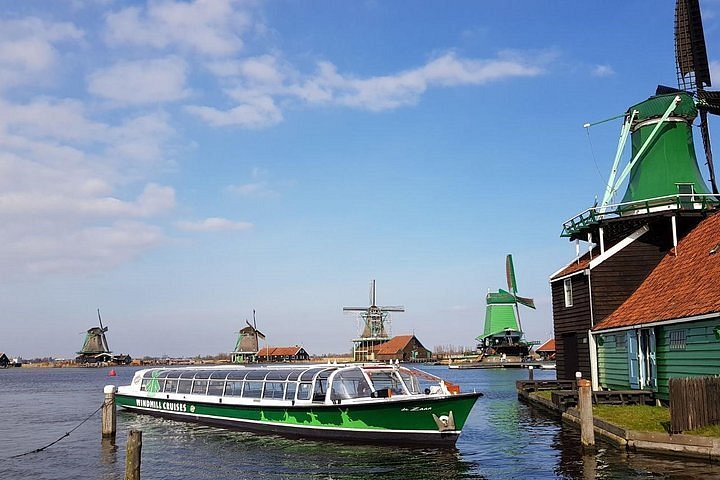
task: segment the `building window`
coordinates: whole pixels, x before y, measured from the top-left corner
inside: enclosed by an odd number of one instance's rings
[[[615,338],[616,348],[619,349],[625,349],[627,346],[627,338],[626,333],[615,334]]]
[[[572,287],[572,283],[571,278],[566,278],[564,281],[564,297],[565,307],[573,307]]]
[[[669,346],[670,350],[686,350],[686,330],[677,330],[669,332]]]

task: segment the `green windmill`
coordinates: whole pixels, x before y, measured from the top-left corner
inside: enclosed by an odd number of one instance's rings
[[[630,217],[660,217],[672,214],[680,221],[690,224],[697,223],[687,218],[700,216],[710,210],[715,210],[719,204],[708,124],[708,114],[720,115],[720,92],[705,90],[711,86],[710,72],[698,0],[677,0],[675,12],[675,48],[677,88],[658,85],[655,95],[631,107],[625,112],[618,145],[602,201],[564,224],[562,235],[575,239],[585,240],[590,233],[593,242],[600,243],[602,250],[604,242],[622,237],[640,226],[639,222],[627,221]],[[693,138],[693,127],[697,127],[702,141],[708,172],[709,190],[698,165]],[[622,167],[622,158],[629,138],[631,146],[630,157]],[[627,190],[619,199],[617,193],[624,184]],[[604,232],[597,232],[598,223],[603,223]]]
[[[486,355],[497,354],[511,356],[526,356],[529,352],[530,345],[523,339],[523,333],[520,320],[520,305],[535,309],[534,299],[519,296],[513,262],[512,255],[508,254],[506,258],[506,264],[507,290],[500,289],[496,292],[489,292],[486,297],[486,313],[483,334],[475,338],[479,343],[478,348]]]

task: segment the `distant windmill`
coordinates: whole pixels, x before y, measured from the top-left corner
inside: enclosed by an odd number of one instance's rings
[[[109,349],[105,333],[108,331],[108,327],[103,326],[99,308],[98,315],[99,327],[93,327],[87,330],[84,342],[81,351],[77,352],[79,356],[75,359],[80,363],[87,363],[99,361],[104,361],[109,359],[111,352]],[[105,356],[108,358],[100,358]]]
[[[343,312],[360,312],[359,315],[363,322],[363,329],[359,338],[353,339],[355,361],[365,361],[373,359],[373,348],[383,343],[389,339],[389,333],[390,321],[388,315],[391,312],[405,312],[404,306],[382,306],[378,307],[376,304],[376,290],[375,279],[370,282],[369,307],[343,307]]]
[[[246,320],[247,326],[243,328],[238,332],[238,336],[235,348],[231,356],[231,361],[234,363],[243,363],[255,360],[260,349],[259,340],[261,339],[265,340],[265,335],[257,329],[257,326],[255,316],[255,310],[253,310],[253,324],[251,324]]]
[[[520,313],[519,304],[535,309],[534,299],[519,296],[512,257],[509,253],[506,258],[506,277],[508,290],[498,289],[497,293],[491,292],[486,295],[486,312],[483,335],[476,338],[481,344],[481,348],[486,352],[491,348],[495,353],[522,356],[527,355],[530,346],[523,340],[523,333],[520,320]]]

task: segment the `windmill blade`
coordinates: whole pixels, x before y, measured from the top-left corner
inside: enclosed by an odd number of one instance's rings
[[[677,0],[675,14],[675,48],[678,83],[679,87],[684,90],[694,91],[711,85],[710,75],[700,9],[698,0]]]
[[[506,269],[507,285],[510,292],[514,294],[517,292],[517,286],[513,262],[511,253],[506,256]]]
[[[368,311],[368,307],[343,307],[343,311],[364,311],[362,312]]]
[[[707,112],[703,110],[699,110],[700,120],[700,128],[704,151],[709,172],[709,178],[713,194],[718,194],[718,188],[716,183],[710,138],[707,120]]]
[[[710,91],[700,90],[697,92],[698,100],[698,105],[697,103],[698,110],[703,111],[716,115],[720,115],[720,91]]]
[[[516,296],[515,296],[517,303],[521,304],[530,308],[535,309],[534,299],[524,297]]]
[[[387,312],[404,312],[406,307],[402,306],[380,306],[382,307],[377,307],[381,310]]]

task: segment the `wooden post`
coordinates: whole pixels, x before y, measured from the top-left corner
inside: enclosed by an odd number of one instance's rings
[[[142,443],[142,432],[138,430],[129,430],[128,435],[126,453],[125,476],[125,480],[140,480],[141,455]]]
[[[116,417],[115,394],[117,392],[117,388],[113,385],[106,385],[104,388],[104,402],[102,408],[102,438],[114,438],[116,433]]]
[[[528,367],[529,379],[531,381],[535,380],[534,379],[534,369],[532,365]]]
[[[593,418],[591,382],[586,379],[578,379],[578,406],[580,414],[581,428],[581,444],[584,449],[593,449],[595,445]]]

